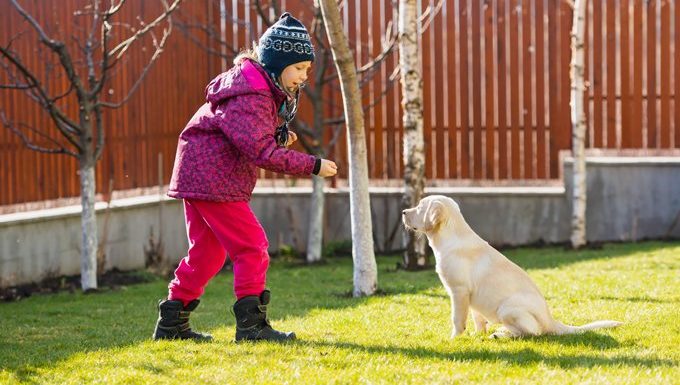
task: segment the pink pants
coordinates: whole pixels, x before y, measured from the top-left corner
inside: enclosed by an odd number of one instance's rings
[[[186,304],[202,295],[207,284],[221,269],[225,262],[227,252],[233,263],[234,281],[234,291],[237,299],[252,295],[259,295],[265,289],[266,273],[269,265],[268,242],[264,230],[250,208],[247,202],[214,202],[184,199],[184,205],[187,233],[189,244],[188,255],[182,259],[175,272],[175,277],[169,284],[169,300],[182,300]]]

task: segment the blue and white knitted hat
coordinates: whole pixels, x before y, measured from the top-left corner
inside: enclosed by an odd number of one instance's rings
[[[314,61],[314,50],[309,33],[302,23],[285,11],[280,17],[278,21],[268,28],[260,38],[257,50],[260,62],[265,70],[272,75],[275,79],[279,77],[284,69],[289,65],[304,61]]]

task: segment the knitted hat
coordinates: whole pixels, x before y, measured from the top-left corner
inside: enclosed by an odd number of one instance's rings
[[[260,62],[266,71],[272,75],[274,79],[278,78],[287,66],[300,62],[314,60],[314,50],[309,33],[302,23],[285,11],[280,17],[278,21],[268,28],[260,38],[257,50]]]

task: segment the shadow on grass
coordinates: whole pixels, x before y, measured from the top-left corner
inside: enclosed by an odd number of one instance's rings
[[[555,268],[581,262],[598,259],[609,259],[625,257],[638,253],[649,253],[659,249],[676,246],[680,246],[680,242],[676,241],[649,241],[651,242],[629,243],[613,243],[601,245],[597,248],[575,250],[571,250],[564,247],[519,248],[519,249],[500,250],[503,254],[521,267],[528,270],[535,269],[544,269]]]
[[[636,297],[624,297],[602,296],[598,296],[594,297],[590,297],[590,299],[602,300],[623,302],[642,303],[654,303],[658,304],[673,303],[680,303],[680,298],[660,299],[646,296]]]
[[[609,335],[601,334],[597,332],[590,331],[581,334],[565,335],[560,336],[556,335],[548,335],[532,337],[526,337],[522,340],[537,342],[535,343],[555,344],[559,344],[567,346],[576,346],[589,347],[602,350],[610,349],[618,347],[622,345],[614,338]]]
[[[604,366],[618,367],[623,366],[652,368],[650,367],[666,366],[671,367],[677,365],[676,361],[665,359],[651,359],[634,357],[623,355],[609,357],[587,354],[565,354],[557,356],[544,355],[530,348],[525,348],[518,351],[510,351],[506,352],[489,349],[479,349],[471,350],[467,349],[457,350],[453,341],[451,351],[442,351],[425,348],[413,348],[407,347],[362,345],[349,342],[296,341],[295,344],[320,348],[348,349],[371,354],[393,354],[416,358],[435,359],[449,361],[463,361],[504,362],[508,364],[522,366],[531,366],[540,363],[565,369],[581,367],[585,368]]]

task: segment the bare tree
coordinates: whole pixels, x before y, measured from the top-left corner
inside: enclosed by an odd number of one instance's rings
[[[584,46],[585,30],[586,0],[569,1],[573,9],[573,23],[571,35],[571,97],[572,148],[574,162],[573,166],[571,244],[574,249],[586,245],[586,193],[587,189],[586,176],[585,142],[586,130],[586,118],[584,108],[584,92],[586,88],[584,78]]]
[[[315,0],[309,9],[314,15],[310,28],[310,34],[314,42],[316,56],[311,80],[303,91],[312,108],[312,116],[311,121],[306,122],[298,118],[293,123],[293,130],[297,132],[301,144],[307,152],[325,158],[341,137],[345,116],[331,117],[326,116],[329,101],[326,97],[328,90],[337,88],[338,75],[333,66],[331,49],[329,45],[319,3]],[[232,42],[227,40],[223,28],[230,28],[235,25],[239,28],[245,30],[249,36],[256,36],[253,20],[247,22],[234,15],[226,8],[221,0],[213,0],[211,7],[220,10],[221,16],[220,25],[210,24],[180,13],[175,24],[183,35],[207,52],[222,58],[225,64],[229,64],[239,52],[239,47]],[[312,194],[310,203],[306,258],[307,262],[312,263],[321,260],[322,254],[325,179],[314,176]],[[357,73],[360,77],[359,83],[361,87],[367,86],[377,71],[397,45],[397,34],[392,22],[386,25],[380,52],[358,68]],[[279,2],[275,0],[265,1],[256,0],[250,4],[258,15],[264,26],[268,27],[275,22],[282,11]],[[392,87],[399,72],[394,72],[380,94],[369,104],[363,106],[363,110],[367,111],[378,103]],[[324,136],[328,129],[332,130],[329,141],[324,144]],[[392,17],[396,19],[396,2],[393,2],[394,13]]]
[[[404,113],[402,118],[404,127],[404,193],[402,199],[402,209],[414,207],[424,195],[424,171],[425,167],[422,100],[422,77],[420,71],[418,33],[417,0],[399,0],[399,62],[403,97],[401,102]],[[406,232],[404,242],[405,247],[403,265],[408,270],[415,270],[426,265],[426,249],[425,238],[419,237],[413,232]]]
[[[0,47],[0,63],[8,80],[7,84],[0,84],[0,88],[13,89],[23,92],[48,113],[58,132],[52,136],[46,129],[15,122],[0,109],[0,117],[4,126],[19,136],[27,147],[40,152],[73,156],[78,160],[79,168],[82,214],[81,285],[84,291],[95,290],[97,286],[96,262],[97,248],[97,226],[94,206],[95,202],[95,166],[102,153],[105,141],[103,118],[103,109],[120,107],[129,100],[163,50],[172,29],[171,15],[178,7],[182,0],[159,0],[163,10],[151,21],[138,20],[138,25],[114,22],[113,18],[126,6],[126,0],[91,0],[86,7],[74,13],[74,18],[88,18],[89,30],[84,31],[84,41],[77,35],[70,36],[70,41],[49,35],[45,28],[15,0],[10,0],[14,8],[36,35],[40,46],[59,63],[60,69],[68,81],[69,88],[56,94],[50,88],[49,71],[43,76],[27,64],[26,59],[12,49],[12,43],[23,34],[19,33]],[[127,56],[131,55],[130,48],[142,39],[149,39],[153,45],[150,57],[125,96],[117,101],[104,100],[103,93],[115,67]],[[79,108],[76,116],[69,116],[65,107],[68,100],[74,99]],[[46,146],[32,139],[35,135],[50,143]],[[74,51],[67,42],[76,41],[78,49]]]
[[[332,0],[319,0],[335,64],[341,83],[346,126],[348,131],[349,146],[351,231],[352,237],[352,251],[354,263],[354,286],[353,293],[354,297],[374,294],[377,288],[377,269],[373,246],[370,201],[368,190],[368,172],[363,112],[354,58],[349,48],[348,40],[343,31],[340,14],[336,1]]]

